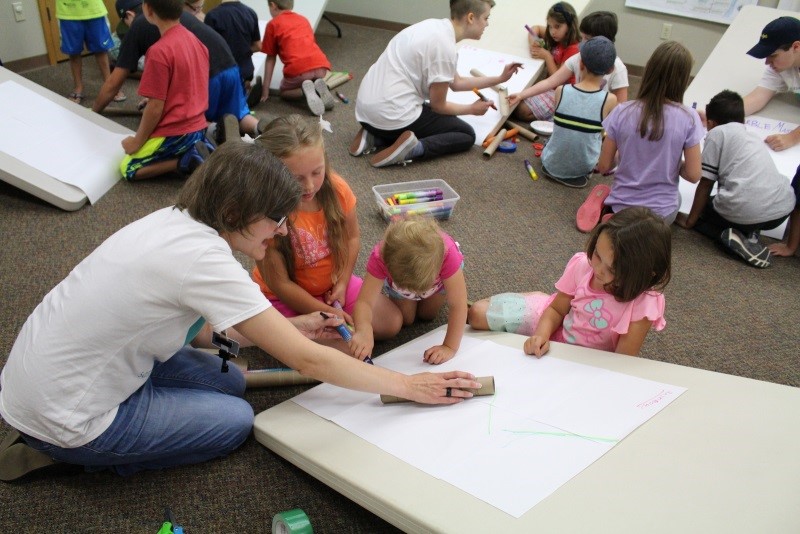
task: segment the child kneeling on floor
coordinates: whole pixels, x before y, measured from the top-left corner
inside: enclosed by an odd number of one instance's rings
[[[204,113],[208,107],[208,88],[209,54],[205,46],[178,21],[184,8],[181,0],[144,0],[142,7],[146,20],[158,28],[161,37],[146,53],[147,69],[143,72],[139,87],[139,95],[148,99],[136,134],[122,139],[122,146],[126,154],[119,166],[122,176],[129,180],[140,180],[178,171],[188,176],[214,148],[205,140],[206,120]]]
[[[356,303],[353,315],[355,330],[350,346],[352,355],[360,359],[370,356],[374,345],[372,326],[374,309],[381,294],[387,295],[402,314],[403,324],[410,325],[417,319],[428,321],[434,319],[445,302],[448,306],[448,325],[443,343],[424,350],[423,361],[432,364],[441,364],[453,358],[458,351],[466,324],[467,312],[467,291],[463,268],[463,257],[458,245],[451,236],[441,230],[433,219],[422,217],[412,217],[406,220],[393,222],[386,231],[383,240],[374,246],[366,265],[366,275]]]
[[[585,251],[573,255],[556,286],[557,292],[551,295],[539,292],[521,294],[505,293],[475,302],[469,311],[468,320],[471,327],[480,330],[505,331],[530,336],[524,343],[524,353],[540,357],[548,351],[551,340],[629,355],[637,356],[650,329],[662,330],[666,324],[664,318],[665,300],[661,292],[671,278],[671,230],[663,220],[647,208],[634,207],[622,210],[594,228]]]
[[[756,134],[747,131],[744,122],[744,104],[740,94],[725,89],[713,97],[706,108],[708,130],[702,155],[702,177],[696,190],[690,214],[678,214],[675,223],[687,229],[692,228],[722,244],[727,250],[755,267],[763,268],[770,266],[770,250],[759,241],[759,232],[776,228],[783,223],[795,207],[795,195],[788,179],[779,172],[765,143]],[[717,194],[711,195],[715,182],[717,186]]]

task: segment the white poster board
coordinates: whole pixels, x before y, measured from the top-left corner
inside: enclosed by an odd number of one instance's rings
[[[641,9],[724,24],[730,24],[744,5],[756,5],[758,0],[625,0],[625,7]]]
[[[336,424],[407,463],[466,492],[514,517],[518,518],[605,454],[632,432],[680,396],[687,389],[552,357],[535,358],[524,354],[521,349],[464,336],[459,353],[451,360],[434,368],[421,360],[425,348],[442,342],[445,331],[437,330],[375,359],[375,365],[410,374],[434,370],[440,372],[467,368],[477,376],[495,377],[496,393],[491,396],[478,396],[454,406],[431,406],[412,403],[382,404],[377,395],[347,390],[324,383],[293,398],[293,402]]]
[[[33,91],[14,81],[0,82],[0,138],[2,142],[0,151],[53,178],[76,187],[84,193],[91,203],[95,202],[121,179],[119,165],[125,154],[120,142],[128,135],[111,131],[81,116],[38,93]]]
[[[502,73],[505,66],[510,63],[521,63],[523,67],[506,82],[501,84],[507,88],[509,94],[517,93],[529,86],[538,75],[543,65],[541,60],[523,57],[486,50],[465,44],[458,51],[457,72],[462,77],[472,77],[471,70],[476,69],[486,76],[496,76]],[[497,109],[490,108],[485,115],[460,115],[459,117],[473,127],[476,135],[475,145],[481,145],[487,136],[496,132],[498,128],[506,119],[500,112],[499,94],[491,88],[485,88],[480,91],[486,98],[492,101]],[[446,100],[461,104],[471,104],[479,98],[471,91],[460,91],[456,92],[449,89]]]

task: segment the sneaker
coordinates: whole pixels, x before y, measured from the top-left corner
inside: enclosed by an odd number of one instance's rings
[[[370,164],[374,167],[378,168],[398,164],[404,165],[410,161],[407,157],[419,142],[413,131],[407,130],[402,133],[393,144],[375,154],[370,160]]]
[[[587,186],[589,182],[589,175],[586,175],[575,178],[560,178],[550,175],[542,164],[542,170],[545,177],[562,185],[572,188],[583,188]]]
[[[349,152],[351,155],[356,157],[372,153],[375,149],[375,137],[362,127],[354,138],[349,148]]]
[[[308,107],[315,116],[320,116],[324,114],[325,106],[319,95],[317,94],[313,80],[305,80],[302,84],[302,90],[305,96]]]
[[[211,151],[206,140],[201,140],[196,142],[193,146],[182,155],[178,164],[178,169],[181,174],[188,177],[201,165],[210,154]]]
[[[576,215],[576,225],[579,231],[586,233],[590,232],[597,225],[600,220],[605,200],[610,193],[610,186],[603,184],[598,184],[592,190],[587,198],[579,208]]]
[[[221,144],[228,141],[237,141],[241,140],[239,121],[235,115],[231,114],[225,114],[223,117],[221,127],[218,123],[217,134],[218,132],[217,143]]]
[[[749,264],[758,268],[765,268],[771,266],[770,257],[770,252],[768,248],[761,244],[758,240],[752,241],[743,236],[741,232],[733,228],[729,228],[720,233],[720,239],[725,248],[745,260]]]
[[[329,90],[323,78],[319,78],[314,81],[314,86],[318,95],[323,103],[326,110],[330,110],[333,109],[335,103],[335,99]]]
[[[247,95],[247,102],[248,108],[252,110],[259,104],[262,93],[263,85],[262,77],[257,75],[255,79],[251,85],[249,93]]]

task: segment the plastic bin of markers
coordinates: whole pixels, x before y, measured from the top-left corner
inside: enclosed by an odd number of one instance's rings
[[[450,218],[456,204],[460,197],[444,180],[438,179],[424,180],[378,185],[372,187],[380,214],[388,222],[403,219],[412,215],[431,216],[439,220],[446,220]],[[407,193],[423,193],[412,202],[391,205],[387,199],[396,199],[395,195],[402,196]],[[441,191],[440,196],[435,193]]]

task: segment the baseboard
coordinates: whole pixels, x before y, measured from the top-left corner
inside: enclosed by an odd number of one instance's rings
[[[18,74],[24,72],[44,67],[51,66],[47,54],[36,56],[13,61],[4,62],[4,67],[13,72]]]
[[[408,27],[410,25],[408,24],[369,18],[331,12],[326,11],[324,14],[336,22],[340,22],[394,31],[400,31]],[[322,21],[320,23],[322,26]]]

